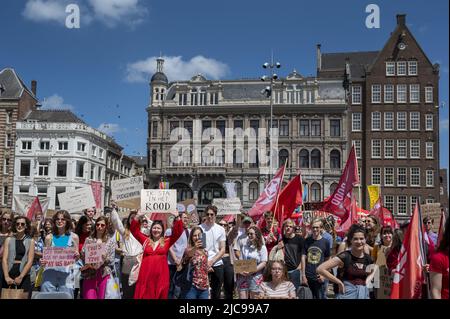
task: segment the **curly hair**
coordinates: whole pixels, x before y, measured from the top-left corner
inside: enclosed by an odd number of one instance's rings
[[[363,227],[357,224],[352,224],[354,225],[351,225],[347,233],[347,238],[346,243],[349,248],[351,246],[351,242],[353,238],[356,233],[363,233],[366,240],[367,238],[367,230]]]
[[[270,260],[272,261],[268,261],[263,274],[263,281],[266,282],[270,282],[273,280],[272,275],[272,271],[273,265],[277,263],[280,264],[283,270],[282,271],[282,281],[287,281],[288,279],[288,275],[287,268],[286,264],[282,261],[274,261]]]
[[[263,238],[261,231],[257,226],[253,225],[254,226],[250,226],[247,230],[247,232],[250,230],[254,230],[255,232],[255,244],[258,251],[261,250],[262,247],[264,243]]]

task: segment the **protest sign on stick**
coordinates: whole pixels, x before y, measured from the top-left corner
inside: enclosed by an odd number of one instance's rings
[[[58,197],[61,209],[66,210],[71,214],[77,213],[81,213],[85,209],[96,206],[96,204],[92,190],[91,186],[87,186],[89,187],[84,187],[76,190],[58,194]]]
[[[111,181],[111,190],[112,194],[111,199],[114,200],[119,207],[134,209],[140,208],[140,199],[141,191],[144,187],[143,176],[134,177],[116,180]]]
[[[105,251],[105,244],[103,243],[93,243],[91,244],[86,244],[85,247],[85,263],[88,264],[95,264],[102,263],[103,261],[103,257],[102,257]]]
[[[141,211],[147,213],[168,213],[177,214],[177,195],[176,190],[158,189],[141,189]]]
[[[44,247],[43,252],[43,258],[42,258],[45,262],[45,267],[64,267],[73,264],[75,260],[74,255],[74,249],[66,247]]]
[[[217,215],[219,216],[226,215],[233,215],[240,214],[241,204],[241,202],[239,198],[215,198],[217,199],[213,199],[213,205],[217,207],[218,211]]]

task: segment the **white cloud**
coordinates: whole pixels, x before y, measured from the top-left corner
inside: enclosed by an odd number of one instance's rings
[[[110,123],[101,123],[97,129],[98,130],[103,132],[108,135],[113,135],[114,133],[121,132],[122,130],[119,125],[120,124]]]
[[[68,104],[64,104],[64,99],[60,96],[56,94],[53,94],[52,96],[45,98],[44,99],[42,103],[42,109],[64,109],[71,110],[71,112],[74,108],[72,105]]]
[[[49,21],[55,21],[59,23],[64,24],[66,17],[65,9],[65,5],[62,1],[52,0],[29,0],[26,4],[23,12],[23,16],[28,19],[36,22]]]
[[[140,0],[87,0],[92,8],[96,18],[97,18],[108,26],[113,27],[122,22],[123,22],[131,26],[134,26],[143,22],[143,18],[148,12],[146,8],[140,5]]]
[[[444,131],[448,131],[449,127],[449,120],[448,118],[446,119],[442,119],[440,122],[440,129]]]
[[[168,77],[169,81],[186,80],[199,73],[203,75],[207,78],[216,79],[222,78],[229,73],[229,67],[224,63],[211,58],[207,58],[199,54],[188,61],[184,61],[181,56],[164,56],[163,59],[165,60],[163,70]],[[129,82],[145,82],[149,81],[152,74],[156,72],[156,61],[157,57],[153,56],[143,60],[128,64],[126,79]]]

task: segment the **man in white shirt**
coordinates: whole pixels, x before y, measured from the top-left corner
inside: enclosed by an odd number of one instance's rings
[[[211,205],[206,208],[205,212],[206,220],[200,225],[206,237],[206,249],[208,253],[208,258],[209,276],[211,291],[211,299],[220,299],[220,294],[224,279],[224,268],[222,258],[225,252],[226,235],[224,228],[217,224],[216,223],[217,207]]]

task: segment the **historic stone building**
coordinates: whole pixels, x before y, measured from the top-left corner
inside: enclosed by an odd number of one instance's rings
[[[267,153],[270,148],[268,129],[270,125],[270,101],[262,92],[268,85],[256,79],[232,80],[209,80],[199,74],[194,76],[188,81],[169,82],[163,71],[163,59],[157,59],[157,70],[150,82],[151,96],[148,108],[148,178],[150,188],[157,188],[160,181],[168,181],[171,187],[178,190],[178,199],[197,198],[200,210],[216,198],[225,197],[223,183],[227,181],[236,182],[238,194],[245,208],[251,207],[270,178]],[[278,128],[277,146],[273,141],[274,155],[273,166],[275,170],[287,160],[286,181],[301,171],[304,184],[308,190],[307,201],[321,201],[333,191],[337,184],[348,153],[347,136],[347,121],[345,97],[341,79],[322,79],[314,77],[305,77],[294,70],[289,76],[275,80],[273,91],[273,112],[272,127]],[[228,140],[230,129],[234,130],[232,141]],[[240,140],[244,147],[239,147]]]

